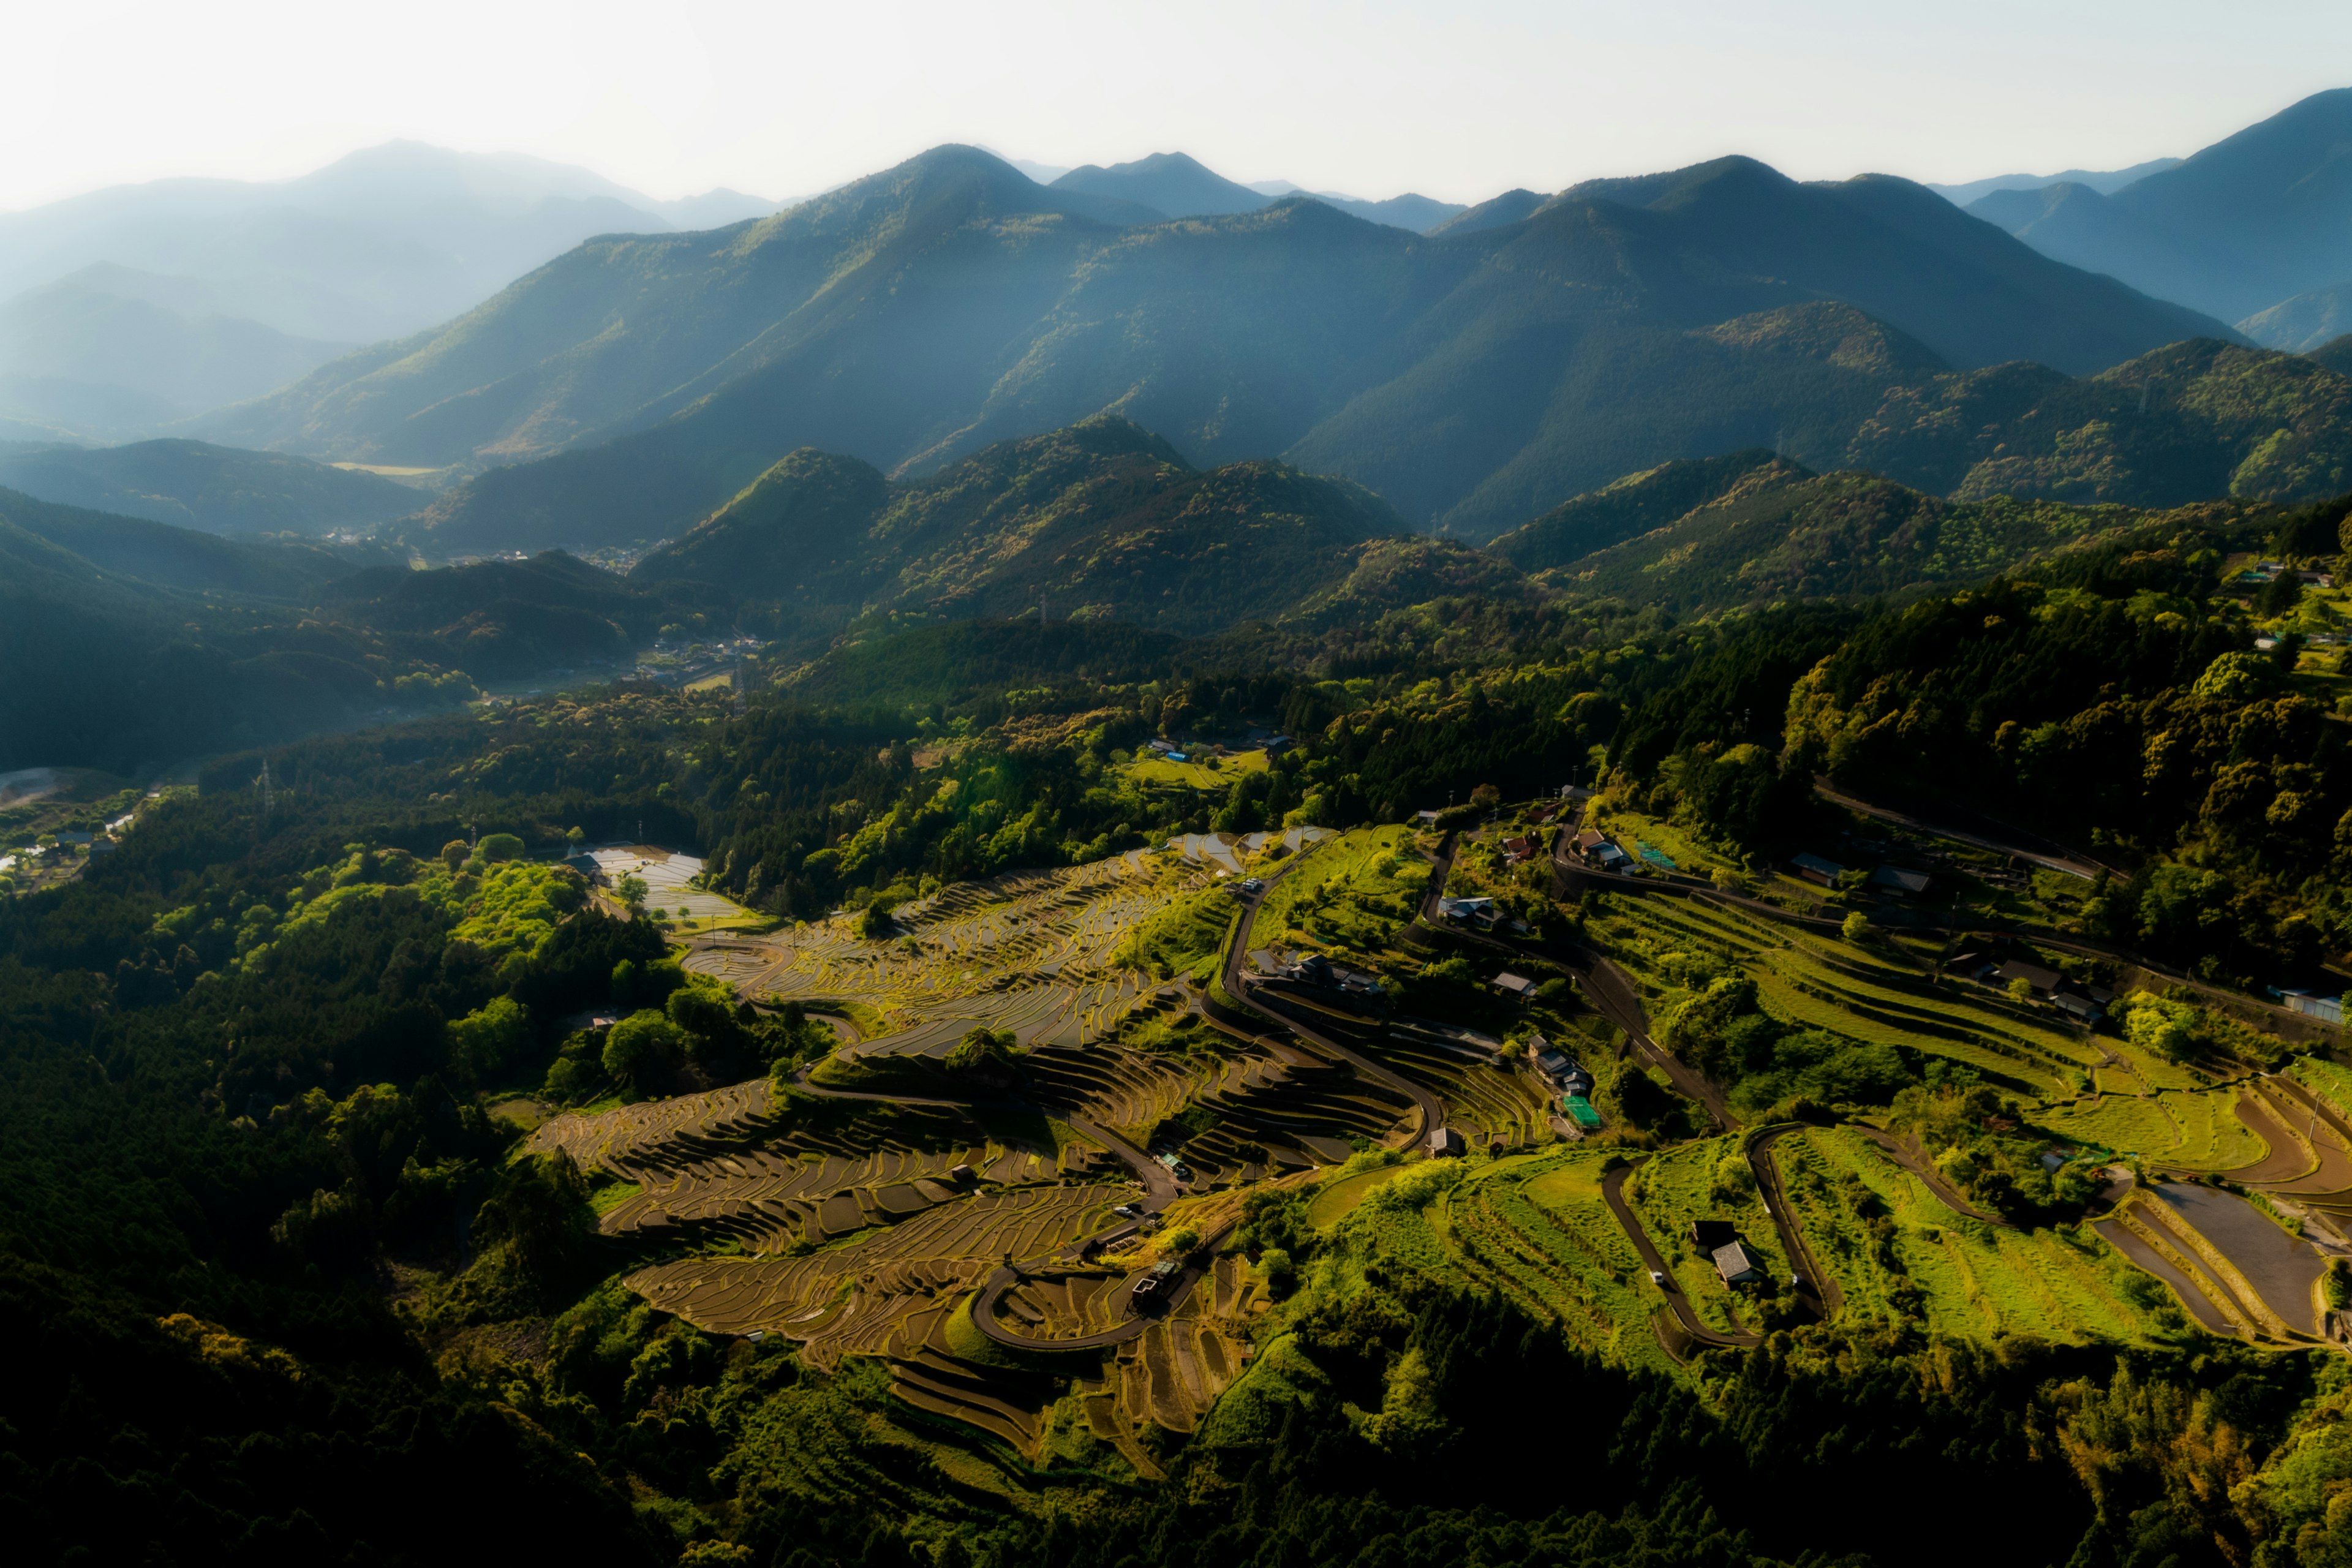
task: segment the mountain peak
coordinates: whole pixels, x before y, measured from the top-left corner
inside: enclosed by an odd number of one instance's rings
[[[1219,216],[1256,210],[1269,205],[1272,197],[1215,174],[1185,153],[1157,153],[1142,159],[1107,167],[1090,164],[1072,171],[1055,181],[1050,189],[1119,198],[1150,207],[1171,217]]]

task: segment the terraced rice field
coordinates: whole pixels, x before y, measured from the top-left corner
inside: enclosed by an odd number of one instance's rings
[[[2169,1183],[2131,1193],[2111,1221],[2119,1247],[2134,1240],[2171,1267],[2169,1279],[2198,1317],[2246,1338],[2288,1342],[2317,1332],[2319,1311],[2314,1290],[2326,1261],[2308,1242],[2290,1235],[2245,1199],[2210,1187]]]
[[[2305,1056],[2288,1068],[2289,1074],[2322,1099],[2340,1116],[2352,1118],[2352,1069],[2325,1058]]]
[[[899,908],[895,917],[909,939],[881,942],[861,940],[848,917],[697,951],[685,961],[689,968],[724,977],[746,996],[779,1001],[856,997],[879,1014],[888,1032],[856,1047],[858,1053],[943,1055],[974,1026],[1012,1030],[1024,1046],[1078,1046],[1107,1038],[1157,984],[1114,957],[1130,931],[1174,895],[1203,885],[1207,874],[1192,867],[1171,868],[1139,851],[1084,867],[1008,874],[986,882],[954,884],[931,897]]]
[[[1570,1148],[1493,1163],[1447,1195],[1445,1216],[1465,1272],[1477,1282],[1505,1293],[1540,1315],[1557,1315],[1569,1335],[1584,1347],[1620,1363],[1665,1369],[1670,1365],[1648,1321],[1660,1303],[1636,1253],[1601,1196],[1600,1182],[1606,1153],[1600,1150]]]
[[[2203,1171],[2228,1171],[2256,1164],[2270,1152],[2264,1142],[2235,1114],[2241,1089],[2230,1088],[2139,1096],[2107,1094],[2050,1108],[2037,1114],[2036,1123],[2060,1137],[2086,1145],[2137,1156],[2167,1167]]]
[[[779,1103],[764,1080],[588,1117],[570,1114],[541,1126],[526,1146],[534,1150],[563,1149],[583,1168],[636,1187],[600,1215],[604,1234],[654,1241],[680,1238],[760,1255],[828,1241],[962,1200],[976,1189],[1030,1186],[1117,1167],[1105,1152],[1080,1144],[1011,1143],[991,1138],[980,1123],[947,1107]]]
[[[1184,1135],[1176,1151],[1204,1183],[1240,1182],[1309,1165],[1339,1163],[1351,1152],[1351,1140],[1383,1142],[1412,1109],[1403,1094],[1299,1043],[1280,1051],[1261,1050],[1236,1055],[1194,1102],[1208,1114],[1206,1130]]]
[[[1622,1194],[1640,1218],[1652,1243],[1664,1257],[1675,1281],[1704,1323],[1721,1331],[1750,1331],[1757,1326],[1739,1318],[1740,1298],[1722,1281],[1710,1258],[1697,1249],[1691,1237],[1694,1221],[1726,1220],[1735,1225],[1756,1259],[1774,1279],[1784,1284],[1791,1271],[1769,1214],[1751,1185],[1717,1190],[1717,1167],[1727,1160],[1746,1170],[1742,1142],[1737,1134],[1690,1142],[1651,1157],[1627,1181]]]
[[[2160,1330],[2122,1288],[2124,1261],[2084,1230],[2071,1227],[2018,1230],[1968,1219],[1948,1208],[1913,1174],[1857,1131],[1817,1129],[1780,1138],[1771,1152],[1797,1212],[1801,1233],[1821,1266],[1843,1290],[1845,1312],[1866,1319],[1922,1318],[1929,1331],[1985,1342],[1998,1333],[2030,1333],[2074,1343],[2097,1339],[2147,1341]]]
[[[1294,853],[1332,837],[1331,829],[1315,826],[1300,826],[1275,831],[1259,831],[1239,836],[1231,833],[1181,834],[1168,840],[1165,847],[1189,861],[1230,877],[1242,875],[1248,865],[1277,842]]]
[[[2045,1098],[2068,1098],[2102,1058],[2100,1048],[2044,1024],[2032,1011],[1974,985],[1956,981],[1939,982],[1885,952],[1759,922],[1695,900],[1618,900],[1607,918],[1630,962],[1672,967],[1669,955],[1706,956],[1726,966],[1735,964],[1754,977],[1765,1009],[1788,1021],[1964,1062],[1989,1077]]]
[[[750,920],[751,913],[724,896],[688,887],[688,882],[704,870],[704,861],[695,857],[642,845],[615,845],[590,851],[609,885],[616,888],[624,876],[635,876],[648,886],[647,907],[674,914],[683,910],[685,919],[698,926],[705,922]]]
[[[811,1364],[831,1367],[844,1354],[883,1354],[912,1314],[976,1288],[995,1268],[1009,1260],[1038,1258],[1065,1249],[1108,1225],[1112,1205],[1133,1199],[1135,1190],[1123,1183],[984,1191],[934,1206],[896,1224],[799,1256],[698,1256],[654,1265],[628,1276],[625,1283],[653,1304],[714,1333],[735,1334],[764,1330],[801,1341]]]
[[[1359,1041],[1359,1049],[1391,1069],[1435,1091],[1446,1110],[1446,1125],[1460,1132],[1471,1148],[1510,1147],[1551,1141],[1549,1100],[1529,1069],[1510,1060],[1499,1060],[1492,1051],[1394,1027],[1380,1039]]]

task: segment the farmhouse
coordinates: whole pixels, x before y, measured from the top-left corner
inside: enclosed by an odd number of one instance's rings
[[[1714,1250],[1711,1256],[1715,1266],[1725,1285],[1736,1285],[1758,1281],[1763,1279],[1763,1272],[1743,1241],[1735,1240]]]
[[[1507,972],[1497,973],[1489,983],[1490,989],[1497,995],[1524,1004],[1533,998],[1537,984],[1529,979]]]
[[[1917,896],[1927,892],[1932,880],[1927,874],[1888,865],[1881,865],[1870,876],[1870,884],[1904,895]]]
[[[1465,1142],[1460,1133],[1452,1128],[1441,1127],[1431,1132],[1427,1143],[1428,1152],[1433,1157],[1460,1157],[1465,1152]]]
[[[1824,886],[1832,885],[1844,868],[1835,863],[1808,853],[1800,853],[1791,857],[1789,863],[1804,879]]]
[[[1994,982],[2004,986],[2019,979],[2026,980],[2037,993],[2053,992],[2063,982],[2063,976],[2055,972],[2021,960],[2012,960],[2001,965],[1993,972],[1992,978]]]

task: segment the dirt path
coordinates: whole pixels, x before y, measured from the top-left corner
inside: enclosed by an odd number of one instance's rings
[[[1952,1187],[1916,1147],[1900,1142],[1892,1134],[1863,1123],[1849,1122],[1845,1124],[1880,1146],[1895,1162],[1917,1178],[1935,1198],[1953,1212],[1969,1219],[2006,1228],[2014,1228],[2011,1221],[1976,1208],[1957,1189]]]

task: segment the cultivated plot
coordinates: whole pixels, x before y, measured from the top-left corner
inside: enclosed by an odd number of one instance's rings
[[[983,882],[960,883],[896,910],[898,937],[878,941],[863,938],[847,917],[700,949],[685,961],[689,968],[725,978],[747,996],[765,1001],[856,999],[884,1019],[885,1032],[856,1047],[852,1055],[943,1055],[975,1026],[1013,1032],[1024,1047],[1080,1046],[1106,1039],[1158,984],[1116,957],[1130,931],[1175,896],[1197,889],[1204,874],[1192,868],[1169,866],[1139,851],[1083,867],[1009,874]]]

